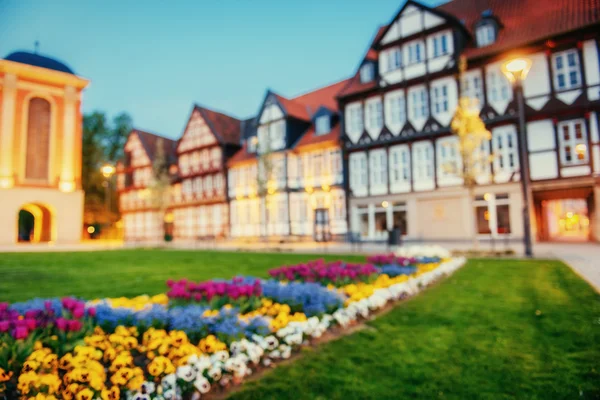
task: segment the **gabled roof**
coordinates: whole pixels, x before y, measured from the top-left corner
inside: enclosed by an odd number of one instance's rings
[[[343,97],[371,89],[377,86],[377,83],[375,79],[369,82],[364,83],[360,81],[360,74],[357,70],[354,76],[347,80],[347,84],[338,92],[337,97]],[[378,60],[379,52],[374,49],[375,46],[383,36],[384,33],[387,29],[388,25],[384,25],[379,27],[363,60],[369,60],[374,61]]]
[[[454,0],[435,8],[453,15],[463,21],[466,28],[471,32],[474,38],[475,24],[481,20],[483,11],[491,10],[492,16],[498,18],[503,27],[499,32],[495,42],[491,45],[482,48],[472,47],[468,48],[465,53],[469,58],[473,58],[496,53],[516,48],[532,42],[536,42],[578,29],[600,23],[600,0],[545,0],[541,2],[537,0]]]
[[[158,141],[162,139],[165,155],[169,164],[176,162],[176,151],[177,141],[164,137],[164,136],[133,128],[129,135],[135,134],[137,135],[147,155],[152,163],[155,159]]]
[[[75,75],[72,69],[62,62],[52,58],[40,55],[36,53],[32,53],[24,51],[18,51],[12,53],[5,57],[5,60],[21,63],[44,68],[57,71]]]
[[[280,105],[284,108],[284,112],[289,116],[302,120],[306,121],[310,120],[310,116],[305,105],[299,102],[292,100],[286,98],[282,96],[275,93],[272,93],[276,98]]]
[[[321,107],[325,107],[334,112],[338,110],[336,96],[341,89],[348,83],[349,79],[344,80],[334,83],[300,95],[290,99],[284,97],[278,94],[271,92],[283,108],[287,115],[305,121],[310,121],[314,113]]]
[[[217,138],[217,140],[223,144],[228,144],[239,145],[241,136],[241,120],[223,113],[212,110],[196,104],[193,110],[198,110]]]
[[[460,23],[474,39],[476,25],[482,18],[482,12],[490,10],[493,17],[497,18],[502,25],[495,42],[491,45],[479,48],[473,42],[465,49],[464,53],[468,59],[492,55],[513,49],[575,30],[585,28],[600,23],[600,0],[545,0],[541,3],[537,0],[453,0],[434,8],[429,8],[423,5],[418,6],[427,8],[433,12],[440,12]],[[376,80],[366,83],[360,83],[359,70],[346,87],[342,89],[338,97],[345,97],[375,88],[377,84]],[[375,46],[386,32],[389,25],[380,26],[364,59],[375,60],[379,57]],[[414,4],[419,3],[408,0]]]

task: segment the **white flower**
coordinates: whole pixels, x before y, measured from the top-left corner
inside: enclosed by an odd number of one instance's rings
[[[174,388],[176,384],[176,379],[177,379],[175,374],[171,374],[164,376],[161,382],[162,382],[163,387],[165,386],[168,388]]]
[[[224,362],[229,358],[229,354],[227,351],[223,350],[222,350],[215,353],[211,356],[211,360],[214,362],[215,361],[219,361]]]
[[[156,389],[156,385],[152,382],[147,382],[149,381],[145,382],[144,382],[141,387],[141,391],[144,393],[150,394],[154,393]]]
[[[275,359],[281,358],[281,354],[279,350],[274,350],[270,352],[269,355],[270,358]]]
[[[144,394],[137,392],[139,393],[135,393],[131,399],[134,400],[150,400],[150,396],[148,394]]]
[[[196,364],[198,362],[199,358],[196,354],[193,354],[189,356],[187,360],[187,364],[192,365]]]
[[[175,390],[171,389],[167,390],[163,393],[164,400],[175,400],[176,398],[176,394]]]
[[[177,368],[176,373],[177,378],[183,379],[184,381],[189,382],[193,381],[196,376],[196,373],[192,367],[188,365],[184,365]]]
[[[265,338],[265,340],[267,345],[267,349],[271,350],[275,349],[278,345],[279,343],[277,339],[273,336],[271,335]]]
[[[292,348],[290,346],[286,345],[281,345],[280,344],[279,349],[281,356],[282,359],[286,359],[290,358],[292,352]]]
[[[195,369],[200,373],[204,373],[203,372],[211,367],[213,363],[212,363],[210,358],[206,356],[202,356],[198,357],[198,361],[194,364]]]
[[[264,358],[266,359],[263,359],[263,364],[265,367],[269,367],[272,363],[272,360],[268,358]]]
[[[214,381],[216,381],[220,379],[222,375],[222,373],[221,368],[213,366],[213,367],[208,370],[208,376]]]
[[[201,376],[199,376],[194,382],[194,386],[200,393],[204,394],[209,392],[210,390],[210,382],[205,377]]]

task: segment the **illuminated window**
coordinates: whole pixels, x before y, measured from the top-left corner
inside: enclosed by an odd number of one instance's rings
[[[587,136],[584,120],[580,119],[576,120],[565,121],[558,124],[558,132],[560,147],[560,153],[561,163],[564,165],[576,165],[588,163]]]

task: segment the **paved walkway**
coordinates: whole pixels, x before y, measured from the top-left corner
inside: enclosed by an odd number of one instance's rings
[[[537,258],[556,258],[563,261],[600,293],[600,244],[594,243],[545,243],[537,245],[534,249]]]

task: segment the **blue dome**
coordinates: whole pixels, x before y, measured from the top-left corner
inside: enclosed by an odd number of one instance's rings
[[[26,64],[49,69],[67,73],[72,74],[76,74],[68,66],[61,62],[54,59],[36,54],[23,51],[18,51],[10,54],[4,59],[6,60]]]

